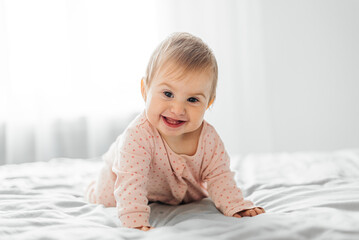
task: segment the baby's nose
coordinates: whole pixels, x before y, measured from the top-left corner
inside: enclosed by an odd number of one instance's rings
[[[171,112],[178,116],[186,114],[185,113],[185,108],[183,104],[184,103],[181,103],[177,101],[173,101],[171,108]]]

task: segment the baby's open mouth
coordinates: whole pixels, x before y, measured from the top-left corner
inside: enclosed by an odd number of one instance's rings
[[[162,117],[162,118],[165,124],[170,127],[178,127],[184,124],[187,121],[178,120],[163,116]]]

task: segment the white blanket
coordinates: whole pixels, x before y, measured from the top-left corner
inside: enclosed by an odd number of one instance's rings
[[[236,171],[236,179],[246,198],[265,208],[267,213],[254,217],[248,217],[239,219],[222,215],[215,207],[210,199],[179,206],[171,206],[155,203],[151,204],[150,224],[156,229],[146,232],[121,227],[114,208],[106,208],[102,205],[88,204],[83,199],[83,191],[90,180],[96,177],[102,163],[97,159],[53,159],[48,162],[42,162],[0,166],[0,240],[21,239],[161,239],[307,239],[359,239],[359,150],[343,150],[332,152],[308,152],[265,154],[254,154],[232,157],[232,169]]]

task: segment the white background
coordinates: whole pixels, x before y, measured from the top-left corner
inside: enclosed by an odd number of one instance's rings
[[[217,129],[225,143],[230,154],[256,152],[324,150],[359,147],[359,50],[359,1],[340,1],[327,0],[305,1],[257,1],[242,0],[206,1],[202,0],[166,1],[10,1],[0,0],[0,164],[33,161],[45,161],[53,157],[93,157],[104,153],[129,120],[143,107],[139,84],[150,55],[159,42],[172,32],[184,30],[200,37],[214,50],[219,66],[219,79],[216,102],[206,115],[206,119]]]

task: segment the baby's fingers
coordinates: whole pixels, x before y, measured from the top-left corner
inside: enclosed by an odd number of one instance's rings
[[[135,227],[135,229],[142,230],[143,231],[147,231],[153,229],[154,229],[154,227],[146,226],[143,226],[139,227]]]
[[[252,209],[248,209],[250,210],[245,210],[240,212],[239,214],[243,217],[249,217],[257,215],[257,213]]]
[[[232,216],[239,218],[241,218],[243,217],[239,214],[237,213]]]
[[[260,207],[256,207],[255,209],[254,207],[254,211],[258,214],[266,213],[265,212],[265,210],[264,209]]]
[[[255,210],[251,209],[247,211],[246,212],[246,216],[256,216],[257,214]]]
[[[152,229],[154,229],[154,227],[148,227],[146,226],[141,229],[143,231],[148,231]]]

